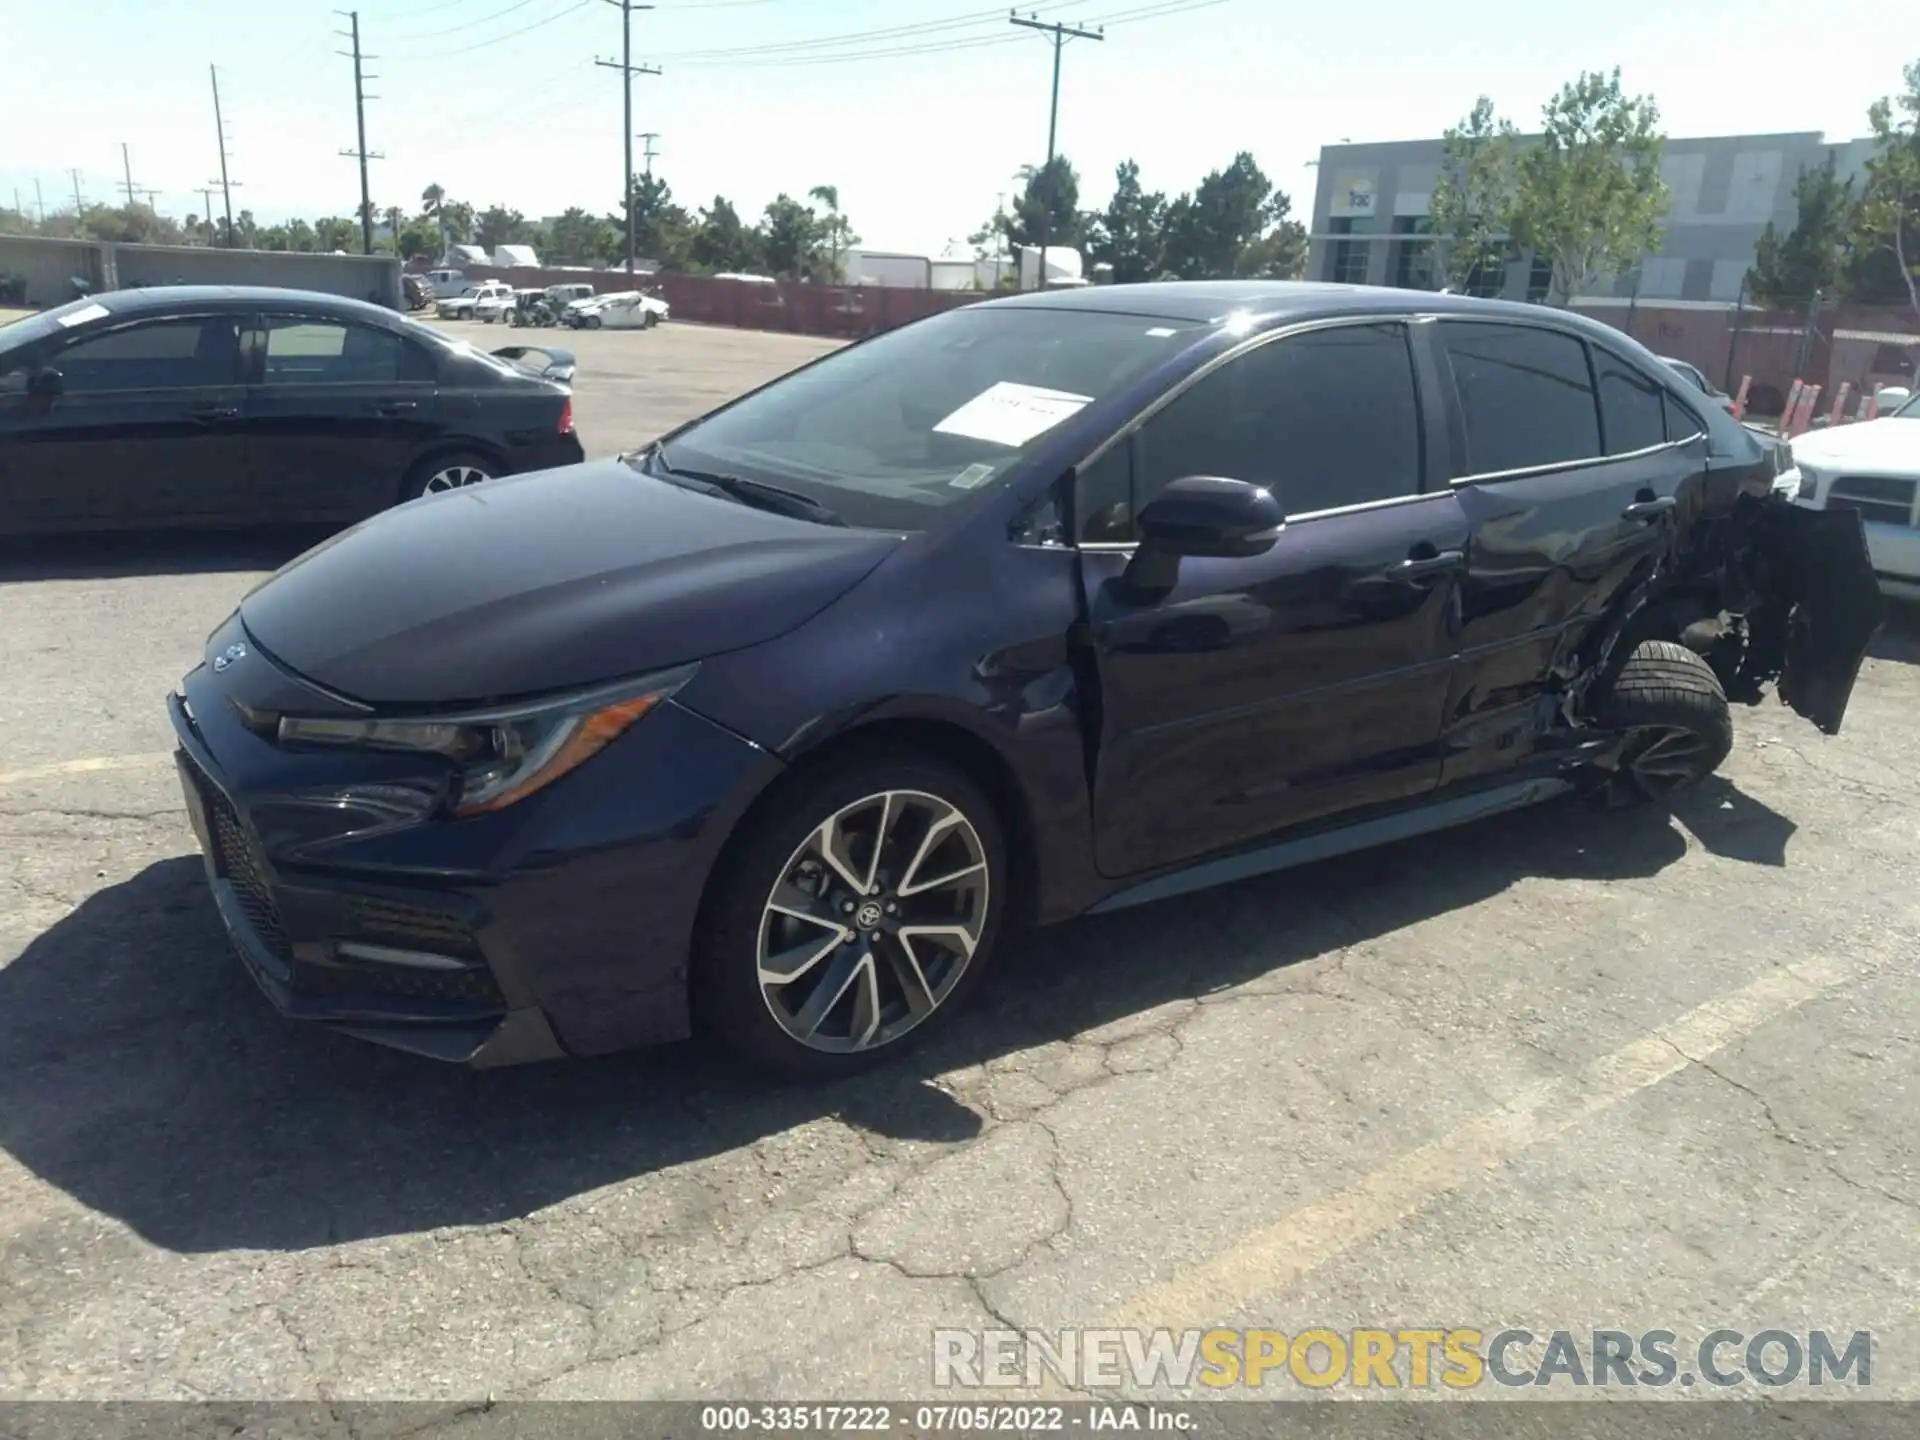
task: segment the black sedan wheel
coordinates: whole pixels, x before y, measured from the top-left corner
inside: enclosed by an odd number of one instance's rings
[[[858,1069],[903,1050],[956,1008],[984,971],[998,932],[1006,892],[1002,831],[993,808],[964,775],[936,761],[905,758],[834,771],[801,785],[758,823],[715,896],[697,978],[704,1015],[736,1049],[763,1066],[790,1074],[830,1075]]]
[[[1648,640],[1635,647],[1597,707],[1597,720],[1623,733],[1618,775],[1638,798],[1661,802],[1712,773],[1729,756],[1733,742],[1732,723],[1724,691],[1710,664],[1684,646],[1670,641]]]
[[[410,474],[404,487],[403,500],[458,489],[493,478],[495,467],[484,457],[468,452],[433,457],[419,465]]]

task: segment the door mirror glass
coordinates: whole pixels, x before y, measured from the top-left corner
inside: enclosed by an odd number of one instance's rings
[[[62,395],[65,387],[62,371],[50,366],[43,366],[29,373],[26,384],[26,393],[31,397],[49,399]]]
[[[1267,488],[1232,478],[1194,475],[1176,479],[1165,486],[1140,510],[1138,525],[1143,544],[1168,554],[1203,557],[1237,558],[1262,554],[1273,546],[1285,519],[1280,503]]]

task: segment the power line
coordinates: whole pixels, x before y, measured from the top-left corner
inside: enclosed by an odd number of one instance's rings
[[[423,38],[429,35],[453,34],[492,22],[524,8],[536,0],[515,0],[505,8],[471,20],[448,23],[417,34],[403,33],[400,39],[407,40]],[[410,19],[418,17],[402,17]]]
[[[576,0],[576,2],[551,15],[522,27],[467,45],[450,49],[438,48],[427,51],[398,53],[387,58],[402,60],[444,60],[498,44],[544,27],[587,7],[593,0]]]
[[[652,4],[635,5],[632,0],[606,0],[621,10],[623,35],[622,58],[618,63],[596,57],[595,65],[620,70],[623,82],[623,136],[624,152],[622,193],[625,197],[626,229],[626,270],[631,277],[636,265],[636,202],[632,150],[632,83],[634,75],[660,75],[659,67],[633,66],[631,59],[631,20],[634,9],[652,10]]]
[[[334,32],[351,38],[352,52],[336,52],[350,55],[353,61],[358,145],[356,149],[339,151],[341,156],[356,158],[358,163],[361,195],[360,215],[364,254],[372,255],[372,210],[370,196],[368,164],[371,159],[385,159],[384,154],[366,150],[365,101],[378,96],[368,96],[363,88],[365,80],[379,77],[363,74],[363,60],[376,57],[364,56],[361,47],[357,11],[337,12],[346,14],[350,20],[350,32]]]
[[[224,128],[219,95],[217,68],[210,63],[209,67],[220,159],[220,186],[222,191],[226,222],[226,240],[228,248],[234,248],[236,238],[233,226],[231,190],[237,182],[231,181],[229,177],[228,135]]]
[[[1041,216],[1041,239],[1039,248],[1038,289],[1047,289],[1047,255],[1051,236],[1053,173],[1055,155],[1062,51],[1068,39],[1104,41],[1103,31],[1071,27],[1058,23],[1045,23],[1032,16],[1009,15],[1009,24],[1039,33],[1048,39],[1053,50],[1051,95],[1046,165],[1042,172],[1050,193],[1043,200]]]

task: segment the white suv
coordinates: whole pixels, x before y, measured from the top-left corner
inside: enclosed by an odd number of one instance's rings
[[[1810,431],[1791,441],[1793,493],[1797,504],[1817,509],[1849,507],[1861,513],[1873,567],[1884,594],[1920,600],[1920,396],[1913,396],[1891,414],[1875,420]]]

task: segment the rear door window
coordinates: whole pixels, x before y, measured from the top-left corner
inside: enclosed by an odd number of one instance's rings
[[[1665,389],[1626,362],[1597,347],[1591,351],[1597,379],[1606,450],[1609,455],[1621,455],[1657,446],[1667,439],[1664,415]]]
[[[1597,404],[1584,344],[1573,336],[1541,327],[1445,320],[1437,327],[1454,378],[1466,434],[1468,475],[1495,474],[1598,458],[1602,453]]]
[[[390,384],[405,380],[431,378],[432,361],[394,333],[362,325],[296,317],[267,317],[262,347],[261,382],[270,386],[325,384]]]

